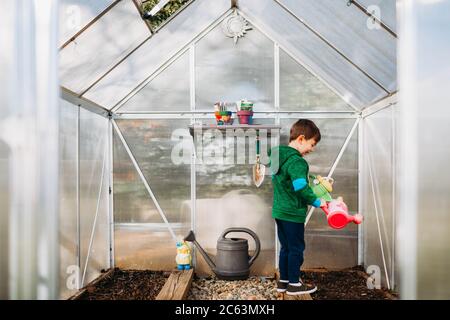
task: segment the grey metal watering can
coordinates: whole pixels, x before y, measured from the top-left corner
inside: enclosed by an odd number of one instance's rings
[[[193,242],[197,247],[214,273],[216,274],[219,279],[228,280],[240,280],[247,279],[249,275],[251,266],[259,254],[260,250],[260,241],[257,235],[252,230],[245,228],[239,228],[238,227],[225,229],[217,241],[217,249],[216,264],[212,260],[204,250],[198,243],[192,230],[189,233],[184,239],[186,241]],[[256,247],[255,253],[250,257],[248,253],[248,243],[247,239],[239,238],[226,238],[225,236],[231,232],[242,232],[250,234],[255,241]]]

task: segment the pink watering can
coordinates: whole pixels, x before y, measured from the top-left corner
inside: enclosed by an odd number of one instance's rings
[[[343,201],[342,197],[337,197],[339,198],[333,200],[329,202],[324,206],[321,207],[327,216],[328,223],[332,228],[336,229],[340,229],[346,226],[349,222],[353,222],[356,224],[360,224],[364,217],[360,214],[351,215],[348,213],[348,209],[346,205]]]

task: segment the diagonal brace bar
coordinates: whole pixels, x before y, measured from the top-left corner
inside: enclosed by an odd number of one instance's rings
[[[134,156],[131,151],[120,130],[115,120],[111,119],[113,126],[127,152],[134,166],[146,188],[158,211],[165,223],[175,243],[177,241],[176,236],[162,209],[159,204],[148,183],[145,177]]]

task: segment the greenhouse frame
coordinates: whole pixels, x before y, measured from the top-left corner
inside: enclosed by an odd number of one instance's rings
[[[448,126],[450,73],[448,36],[450,1],[398,0],[190,0],[155,29],[143,17],[142,0],[19,0],[4,0],[0,5],[1,82],[0,147],[1,190],[0,299],[68,299],[107,269],[172,270],[175,266],[176,242],[191,230],[208,253],[215,256],[217,237],[228,227],[246,227],[258,233],[262,250],[250,273],[265,277],[277,271],[280,246],[271,212],[273,198],[270,172],[259,189],[252,183],[252,167],[255,163],[256,131],[217,127],[213,105],[218,101],[233,103],[244,98],[254,102],[254,122],[261,126],[261,162],[269,166],[269,148],[289,143],[289,127],[301,117],[315,121],[323,136],[314,153],[306,157],[312,173],[334,178],[333,195],[342,196],[351,214],[362,213],[364,221],[336,231],[328,226],[324,212],[310,207],[306,224],[305,268],[342,269],[360,265],[385,288],[399,292],[402,299],[449,299],[450,291],[448,272],[450,266],[448,196],[450,177],[445,165],[449,158]],[[197,275],[212,274],[205,259],[194,249],[193,264]],[[256,249],[249,236],[250,250]]]

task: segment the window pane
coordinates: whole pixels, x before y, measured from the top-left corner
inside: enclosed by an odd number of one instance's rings
[[[190,93],[189,70],[189,53],[185,53],[180,57],[146,85],[121,107],[116,111],[121,112],[146,111],[175,111],[179,110],[186,111],[190,110]]]
[[[226,37],[220,24],[196,45],[195,69],[196,87],[196,108],[213,110],[213,106],[216,101],[237,101],[245,97],[254,102],[254,111],[269,110],[274,110],[274,51],[273,42],[271,41],[255,28],[249,31],[235,43],[232,38]]]
[[[288,13],[279,5],[275,1],[269,0],[247,0],[239,3],[240,10],[249,18],[252,23],[264,29],[266,34],[280,43],[281,48],[302,62],[306,67],[336,90],[345,100],[358,107],[362,107],[369,104],[373,101],[386,95],[384,91],[360,71],[340,55],[328,45]]]
[[[80,93],[91,85],[96,80],[104,74],[128,53],[134,49],[150,35],[149,30],[141,18],[137,9],[131,0],[126,0],[120,2],[80,35],[60,52],[60,68],[61,84],[65,87],[77,93]]]
[[[348,104],[327,86],[302,66],[280,48],[280,111],[286,111],[293,110],[297,111],[301,110],[306,111],[348,111],[353,110]]]
[[[281,2],[298,17],[304,20],[306,24],[328,41],[354,63],[384,86],[383,87],[392,91],[396,90],[396,39],[384,29],[380,27],[374,26],[368,16],[362,12],[354,5],[348,6],[346,0],[322,0],[318,1],[302,0],[281,0]]]

